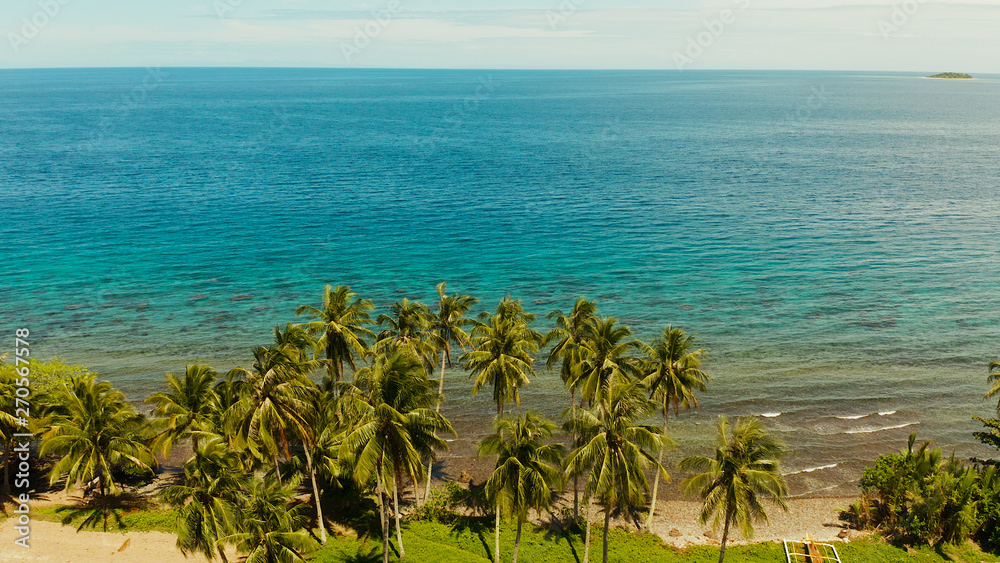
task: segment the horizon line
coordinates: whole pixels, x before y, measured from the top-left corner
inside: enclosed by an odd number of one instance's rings
[[[338,66],[297,66],[267,65],[255,66],[189,65],[168,66],[154,65],[134,66],[130,65],[112,66],[95,65],[91,66],[13,67],[0,67],[0,71],[82,70],[117,70],[153,68],[190,69],[247,70],[379,70],[390,71],[479,71],[562,72],[653,72],[681,74],[699,72],[818,72],[841,73],[898,74],[963,72],[969,74],[974,74],[968,71],[942,70],[833,69],[781,68],[696,68],[688,69],[639,67],[631,68],[564,68],[488,67],[388,67],[372,66],[368,67]],[[1000,72],[979,72],[975,74],[991,76],[1000,76]]]

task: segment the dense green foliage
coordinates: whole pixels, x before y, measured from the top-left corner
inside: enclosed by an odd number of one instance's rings
[[[897,454],[886,454],[879,457],[873,466],[866,468],[861,481],[863,499],[851,508],[851,515],[859,526],[879,529],[894,538],[908,542],[935,545],[944,543],[959,544],[978,532],[989,543],[997,520],[987,515],[997,500],[996,468],[979,469],[965,464],[953,457],[944,458],[940,449],[930,447],[927,441],[915,449],[915,435],[911,435],[907,449]]]

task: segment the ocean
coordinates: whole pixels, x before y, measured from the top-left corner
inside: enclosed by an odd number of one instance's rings
[[[0,322],[13,349],[14,328],[30,328],[33,355],[90,366],[137,400],[159,387],[165,374],[202,361],[222,371],[248,361],[251,346],[268,343],[272,326],[292,321],[298,304],[318,304],[324,284],[347,284],[382,310],[403,297],[433,301],[435,283],[479,297],[485,310],[510,293],[541,318],[585,295],[647,339],[669,323],[693,332],[708,354],[706,369],[714,379],[698,410],[672,419],[670,432],[681,445],[672,457],[709,452],[716,415],[760,415],[792,448],[784,466],[796,495],[853,493],[864,462],[904,447],[911,431],[961,456],[991,455],[970,436],[980,426],[969,417],[995,412],[984,402],[988,361],[1000,357],[1000,181],[1000,76],[969,81],[929,80],[912,73],[670,71],[502,71],[158,68],[0,71]],[[461,430],[455,452],[469,451],[493,416],[488,392],[471,398],[468,376],[458,369],[448,373],[446,412]],[[538,363],[538,375],[523,392],[523,405],[556,416],[568,402],[558,378]]]

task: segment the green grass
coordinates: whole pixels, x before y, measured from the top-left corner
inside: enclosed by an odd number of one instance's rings
[[[108,519],[106,532],[142,532],[153,531],[169,533],[175,533],[174,518],[174,512],[170,510],[133,508],[116,510],[117,520],[113,514]],[[56,507],[33,508],[31,512],[32,518],[43,521],[60,522],[67,526],[79,527],[93,512],[89,510],[85,511],[66,506],[54,506]],[[102,517],[91,525],[85,526],[85,530],[105,531]]]
[[[403,531],[408,563],[492,563],[493,529],[486,524],[458,528],[435,522],[410,522]],[[913,550],[889,545],[877,539],[870,539],[837,545],[843,563],[938,563],[948,561],[964,563],[1000,563],[1000,556],[984,554],[971,542],[958,547],[946,546],[939,552],[927,547]],[[616,530],[611,535],[609,561],[616,563],[717,563],[719,555],[718,547],[698,546],[680,550],[665,545],[655,536]],[[549,534],[539,529],[524,529],[519,560],[528,563],[581,563],[583,558],[582,537]],[[314,554],[312,563],[381,563],[381,543],[376,539],[361,540],[352,538],[331,537],[328,545]],[[727,549],[726,562],[741,563],[777,563],[785,561],[782,544],[766,542],[745,546],[732,546]],[[513,550],[514,527],[502,529],[501,552],[504,561],[509,561]],[[591,561],[601,562],[601,530],[595,527],[592,531]],[[392,561],[398,560],[394,551]]]

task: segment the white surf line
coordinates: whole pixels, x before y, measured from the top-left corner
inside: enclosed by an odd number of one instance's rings
[[[784,475],[793,475],[805,473],[811,473],[817,471],[834,468],[838,466],[838,463],[831,464],[799,470],[783,474]]]
[[[844,431],[843,434],[861,434],[872,433],[896,429],[898,429],[921,424],[918,422],[914,422],[886,427],[870,429],[872,428],[860,429],[856,429]]]

